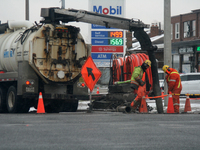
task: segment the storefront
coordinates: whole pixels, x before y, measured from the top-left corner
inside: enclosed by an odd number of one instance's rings
[[[180,64],[181,72],[184,73],[196,72],[195,69],[195,62],[194,55],[195,55],[194,51],[194,47],[182,47],[178,49],[179,51],[180,60]]]
[[[200,72],[200,46],[197,46],[196,49],[196,61],[197,63],[196,62],[197,66],[197,72]]]
[[[199,72],[200,72],[200,40],[197,40],[193,41],[184,41],[180,42],[172,43],[172,66],[176,69],[181,73]]]

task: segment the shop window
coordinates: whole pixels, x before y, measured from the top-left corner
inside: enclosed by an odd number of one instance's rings
[[[196,36],[196,21],[194,19],[192,22],[192,35],[195,36]]]
[[[196,36],[196,21],[194,20],[190,21],[188,21],[184,22],[184,38],[195,36]]]
[[[178,23],[176,23],[175,26],[175,39],[179,39],[179,35],[180,31],[179,32],[180,28],[179,26],[181,25]]]

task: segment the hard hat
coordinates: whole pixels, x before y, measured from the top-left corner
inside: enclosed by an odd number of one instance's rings
[[[145,59],[144,64],[147,64],[150,68],[151,66],[151,61],[150,60],[146,60]]]
[[[162,69],[165,73],[169,67],[168,65],[164,65]]]

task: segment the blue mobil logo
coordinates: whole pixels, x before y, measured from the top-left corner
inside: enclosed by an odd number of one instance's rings
[[[93,6],[93,12],[97,12],[98,13],[108,15],[106,14],[111,15],[122,15],[122,6],[118,6],[114,7],[110,6],[107,8],[105,7],[104,9],[101,5],[99,6]]]

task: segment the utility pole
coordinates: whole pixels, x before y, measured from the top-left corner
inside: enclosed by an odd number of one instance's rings
[[[61,0],[61,9],[65,9],[65,0]],[[65,23],[62,23],[63,26]]]
[[[172,67],[172,63],[171,56],[172,58],[171,49],[171,0],[164,0],[164,65],[168,65],[168,66]],[[166,94],[168,90],[167,90],[168,88],[166,82],[164,84],[164,90],[165,94]],[[164,106],[167,106],[168,104],[168,100],[166,96],[164,99]]]
[[[65,9],[65,0],[61,0],[61,9]]]
[[[25,12],[26,10],[25,15],[25,20],[29,20],[29,0],[25,0]]]

